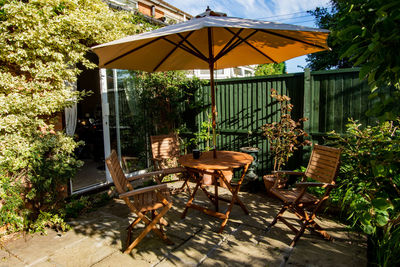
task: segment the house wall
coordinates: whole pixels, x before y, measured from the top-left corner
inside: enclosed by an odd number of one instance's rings
[[[139,12],[145,15],[153,17],[152,10],[152,6],[146,4],[141,2],[138,3],[138,8]],[[155,13],[154,17],[157,19],[164,17],[164,12],[159,9],[160,8],[155,6]]]

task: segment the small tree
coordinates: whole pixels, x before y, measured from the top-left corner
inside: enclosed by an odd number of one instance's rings
[[[291,113],[293,106],[290,102],[290,98],[285,95],[279,95],[275,89],[271,89],[271,97],[277,101],[280,108],[280,121],[262,126],[263,134],[267,139],[270,145],[270,151],[274,158],[274,171],[280,170],[282,166],[286,165],[289,159],[298,148],[309,144],[309,140],[304,140],[302,139],[308,135],[302,128],[302,123],[308,119],[302,118],[296,122],[291,117]]]

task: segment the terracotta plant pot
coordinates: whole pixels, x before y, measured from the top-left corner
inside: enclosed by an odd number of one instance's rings
[[[278,177],[274,174],[267,174],[269,175],[264,175],[263,178],[264,183],[267,193],[270,193],[270,191],[274,184],[277,178]],[[287,180],[288,179],[281,178],[279,184],[278,182],[277,188],[284,188],[286,184]]]
[[[269,175],[264,175],[263,178],[264,183],[267,193],[270,193],[271,189],[273,186],[277,177],[275,176],[277,175],[271,174],[267,174]]]
[[[203,176],[202,183],[205,185],[213,185],[213,179],[211,174],[204,174]],[[223,174],[229,183],[232,179],[233,175],[233,170],[226,170],[221,172],[223,173]],[[218,179],[219,186],[225,188],[227,188],[226,184],[220,179]],[[206,170],[209,172],[213,172],[213,170]]]
[[[232,181],[233,174],[233,170],[231,169],[229,170],[222,171],[223,174],[228,182],[230,183],[231,179]],[[226,184],[221,180],[223,179],[219,179],[219,186],[225,188],[227,188]]]
[[[202,184],[207,185],[212,185],[213,183],[212,175],[210,174],[204,174],[203,173]],[[213,170],[207,170],[207,172],[213,172]]]

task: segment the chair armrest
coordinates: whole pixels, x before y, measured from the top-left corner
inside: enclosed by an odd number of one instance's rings
[[[161,170],[159,171],[148,172],[146,173],[137,175],[127,178],[128,181],[132,181],[144,178],[146,178],[154,176],[162,175],[164,173],[163,170]]]
[[[280,171],[272,171],[272,174],[278,174],[289,175],[293,175],[304,176],[305,174],[304,172],[300,172],[290,171],[282,170]]]
[[[153,191],[157,190],[168,189],[167,184],[159,184],[161,185],[156,185],[143,188],[137,189],[124,193],[120,194],[119,197],[119,198],[123,198],[133,196],[138,194],[142,194],[144,193]]]
[[[304,186],[308,187],[312,186],[313,187],[336,187],[336,185],[334,184],[327,183],[311,182],[298,182],[300,183],[295,183],[295,186],[298,187],[304,187]]]

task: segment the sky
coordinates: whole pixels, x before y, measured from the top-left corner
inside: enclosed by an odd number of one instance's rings
[[[183,11],[195,16],[205,11],[208,5],[213,11],[226,13],[228,16],[235,17],[272,21],[282,23],[293,24],[311,27],[317,27],[314,23],[314,17],[306,13],[309,10],[313,10],[317,7],[329,7],[330,5],[329,0],[228,0],[164,0],[167,2]],[[302,72],[307,63],[305,60],[306,56],[302,56],[286,61],[287,73]]]

